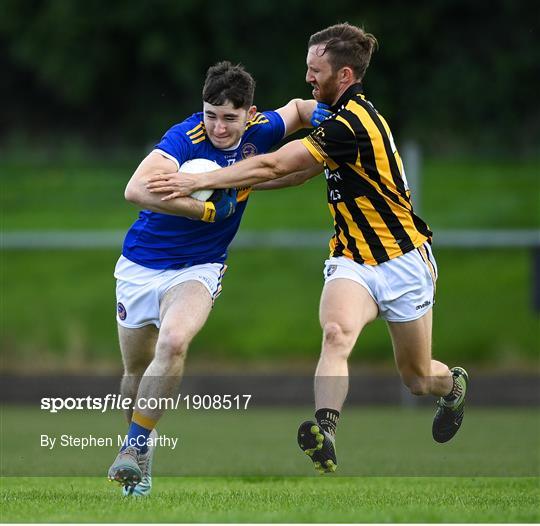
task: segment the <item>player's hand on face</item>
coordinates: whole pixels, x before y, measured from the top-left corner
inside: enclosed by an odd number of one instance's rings
[[[164,193],[169,194],[165,196],[160,200],[165,201],[181,197],[188,196],[195,191],[200,188],[202,174],[195,175],[186,173],[176,172],[175,173],[155,175],[149,178],[146,187],[150,193]]]
[[[310,122],[313,127],[317,127],[327,118],[332,115],[332,111],[329,110],[330,106],[319,101],[312,114]]]

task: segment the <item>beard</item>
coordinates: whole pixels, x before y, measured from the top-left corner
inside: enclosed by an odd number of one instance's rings
[[[319,83],[313,88],[312,93],[314,98],[317,102],[321,102],[332,106],[336,101],[338,94],[338,88],[337,79],[333,76],[328,79],[323,82],[324,83]]]

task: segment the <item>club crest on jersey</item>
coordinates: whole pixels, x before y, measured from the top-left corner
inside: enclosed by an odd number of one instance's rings
[[[257,154],[257,148],[254,144],[250,143],[245,143],[247,144],[244,144],[241,151],[242,157],[244,159],[248,158]]]
[[[327,277],[330,277],[337,269],[337,265],[329,265],[327,268]]]
[[[125,320],[127,316],[127,312],[124,306],[121,302],[118,302],[117,305],[117,312],[119,319],[123,321]]]

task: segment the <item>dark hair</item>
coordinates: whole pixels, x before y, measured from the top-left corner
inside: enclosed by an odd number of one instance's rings
[[[202,93],[203,101],[216,106],[223,105],[230,101],[235,109],[242,108],[248,109],[253,103],[255,85],[255,81],[251,75],[240,64],[234,65],[228,61],[222,61],[212,66],[208,69]]]
[[[378,46],[376,38],[371,34],[366,32],[362,29],[347,23],[343,23],[331,26],[312,35],[309,40],[308,47],[321,44],[325,44],[324,50],[322,51],[321,56],[328,52],[328,60],[334,72],[345,66],[351,67],[354,72],[357,79],[362,80],[368,67],[373,50]]]

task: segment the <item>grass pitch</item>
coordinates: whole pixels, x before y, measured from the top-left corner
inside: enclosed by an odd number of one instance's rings
[[[316,475],[308,458],[297,449],[295,433],[298,423],[310,415],[311,408],[252,409],[242,413],[185,411],[167,413],[159,432],[181,437],[179,449],[158,449],[155,457],[153,494],[147,499],[122,498],[119,486],[106,481],[106,471],[118,448],[61,449],[48,450],[39,446],[40,433],[106,434],[126,431],[120,413],[68,412],[51,415],[37,409],[11,406],[2,409],[2,522],[263,522],[539,522],[540,496],[539,422],[536,409],[468,409],[462,431],[449,444],[434,444],[430,431],[433,408],[416,409],[349,407],[340,424],[337,447],[339,467],[337,474]]]
[[[157,478],[153,495],[146,499],[125,498],[120,495],[119,488],[105,482],[104,478],[9,478],[2,481],[2,520],[8,522],[238,522],[424,522],[520,522],[535,523],[540,519],[538,510],[539,496],[538,478],[403,478],[395,477],[373,478],[369,477],[337,478],[331,476],[258,478],[200,478]]]

